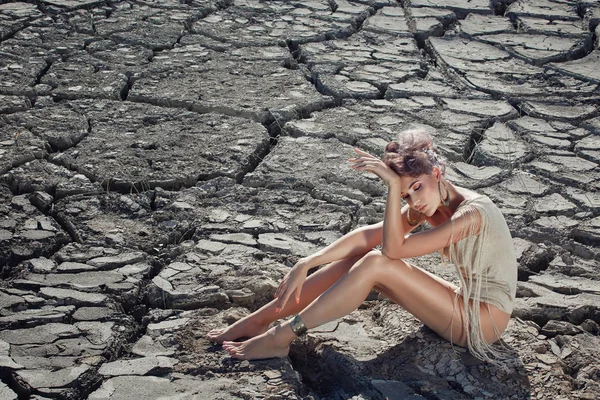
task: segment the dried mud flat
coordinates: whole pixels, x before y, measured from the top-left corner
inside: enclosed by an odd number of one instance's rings
[[[0,398],[5,399],[260,399],[597,399],[600,395],[600,268],[600,133],[599,2],[591,0],[403,0],[313,0],[309,1],[207,0],[44,0],[24,2],[0,0]],[[480,363],[462,349],[450,346],[397,306],[374,294],[352,315],[318,328],[294,344],[289,358],[251,362],[233,360],[202,338],[209,329],[226,325],[257,308],[273,295],[277,283],[296,260],[356,227],[382,219],[385,189],[378,180],[349,170],[346,161],[354,145],[378,154],[399,130],[412,126],[433,127],[439,148],[451,162],[450,180],[488,195],[500,206],[508,221],[520,259],[517,307],[503,340],[515,356],[501,368]],[[455,281],[453,270],[433,255],[415,260],[418,265]]]

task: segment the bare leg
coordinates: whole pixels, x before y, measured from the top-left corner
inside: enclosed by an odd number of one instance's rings
[[[461,321],[460,307],[454,307],[454,286],[420,269],[407,264],[403,261],[390,259],[373,250],[355,264],[351,270],[301,312],[300,316],[309,329],[346,315],[356,309],[367,296],[374,286],[382,288],[387,295],[444,338],[460,345],[465,345],[466,340]],[[243,342],[224,342],[222,347],[235,358],[246,359],[255,359],[285,356],[289,350],[289,345],[295,337],[287,321],[280,326],[273,328],[261,335]],[[486,340],[492,342],[498,339],[493,327],[494,322],[500,332],[507,326],[509,315],[500,311],[488,312],[487,305],[482,304],[481,323]],[[459,295],[458,304],[462,301]]]
[[[299,312],[305,308],[326,290],[330,287],[342,276],[347,273],[350,269],[362,256],[357,256],[334,262],[320,269],[309,276],[303,286],[299,304],[292,297],[280,312],[275,312],[275,299],[253,313],[243,318],[226,328],[211,330],[206,336],[206,338],[217,343],[237,339],[241,337],[253,337],[266,332],[270,324],[277,320]]]

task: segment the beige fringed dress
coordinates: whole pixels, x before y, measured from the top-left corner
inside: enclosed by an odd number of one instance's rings
[[[517,262],[512,239],[506,222],[501,212],[487,196],[481,195],[474,198],[463,201],[456,210],[453,218],[463,215],[471,219],[466,232],[455,232],[453,223],[453,234],[465,237],[443,250],[459,272],[460,286],[456,293],[463,296],[462,304],[454,304],[463,308],[466,318],[463,322],[467,335],[468,347],[472,354],[480,359],[490,361],[501,357],[500,352],[492,347],[484,340],[480,324],[480,302],[490,303],[508,314],[512,313],[516,293],[517,275]],[[468,304],[472,299],[472,307]]]

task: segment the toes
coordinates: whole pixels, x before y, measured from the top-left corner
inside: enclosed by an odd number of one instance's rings
[[[243,357],[244,350],[244,346],[237,346],[233,347],[229,347],[227,351],[231,357],[238,359],[242,359],[240,358]]]
[[[210,331],[206,334],[206,338],[211,339],[216,339],[222,334],[224,330],[222,329],[215,329]]]
[[[228,351],[228,349],[234,348],[230,345],[225,343],[225,342],[222,344],[222,348],[227,351]]]
[[[237,351],[233,348],[226,348],[225,350],[229,355],[233,356],[236,352]]]
[[[242,343],[227,342],[229,343],[227,345],[223,345],[223,349],[231,356],[235,358],[240,358],[238,357],[241,352],[242,348]]]
[[[222,345],[225,350],[233,349],[237,348],[243,344],[241,343],[228,341],[224,341]]]

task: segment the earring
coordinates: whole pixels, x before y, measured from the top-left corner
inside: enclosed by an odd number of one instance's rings
[[[448,207],[450,203],[450,195],[449,190],[446,184],[444,182],[443,185],[446,191],[446,197],[445,199],[442,195],[441,186],[441,181],[442,180],[438,181],[438,189],[441,201],[444,206]]]
[[[410,217],[410,213],[412,209],[412,208],[409,207],[409,208],[406,215],[407,217],[407,221],[410,226],[415,226],[420,222],[421,218],[421,213],[420,211],[416,219],[417,220],[411,220]]]

